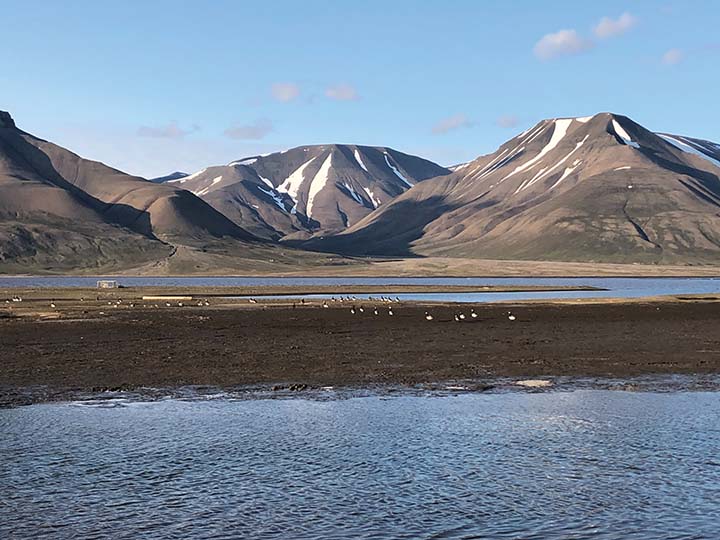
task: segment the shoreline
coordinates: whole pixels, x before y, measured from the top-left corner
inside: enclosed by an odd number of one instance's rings
[[[317,300],[295,308],[281,302],[240,303],[231,301],[211,306],[132,307],[126,302],[109,306],[106,301],[59,303],[56,310],[23,302],[25,315],[0,318],[0,337],[3,355],[0,365],[0,401],[6,405],[46,401],[83,392],[130,391],[151,386],[171,392],[188,387],[213,387],[225,390],[252,387],[281,393],[287,387],[315,389],[329,386],[356,389],[428,386],[457,383],[487,386],[489,381],[557,378],[630,381],[639,377],[693,376],[702,379],[720,374],[719,296],[686,296],[633,299],[596,299],[474,304],[364,303],[364,313],[350,313],[350,304],[334,304],[325,310]],[[453,316],[463,311],[468,319],[458,323]],[[433,322],[423,318],[426,311],[432,312]],[[478,317],[470,320],[473,307]]]

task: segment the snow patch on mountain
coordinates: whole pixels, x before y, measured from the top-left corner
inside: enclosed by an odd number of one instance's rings
[[[669,143],[684,152],[695,155],[709,162],[720,169],[720,161],[705,153],[688,139],[680,136],[672,136],[665,134],[657,134]]]
[[[166,183],[178,183],[182,184],[190,180],[192,180],[198,177],[204,173],[206,172],[207,168],[205,168],[197,172],[179,179],[169,181]]]
[[[570,125],[573,119],[557,119],[553,121],[554,129],[550,140],[546,145],[534,158],[519,166],[513,171],[500,181],[501,182],[520,172],[530,169],[537,165],[544,156],[555,148],[558,144],[565,136]]]
[[[291,198],[294,204],[290,212],[294,215],[297,211],[297,206],[298,202],[297,199],[300,187],[301,187],[304,181],[304,170],[314,161],[315,157],[314,157],[299,167],[277,187],[277,192],[286,193]]]
[[[394,166],[389,160],[389,156],[386,151],[384,154],[385,161],[388,166],[399,179],[405,183],[408,187],[412,187],[413,185],[399,170],[399,169]]]
[[[333,153],[331,152],[323,163],[320,169],[312,180],[308,193],[308,198],[306,208],[306,216],[311,219],[312,216],[312,209],[316,195],[324,188],[327,182],[332,164]]]
[[[377,200],[375,197],[373,192],[367,187],[363,187],[363,189],[370,199],[371,202],[374,208],[377,208],[382,204],[379,198]]]
[[[360,166],[361,168],[367,172],[369,172],[363,161],[357,148],[355,148],[354,151],[354,157],[356,161]]]
[[[613,119],[612,122],[613,128],[617,136],[622,139],[625,145],[638,149],[640,148],[640,145],[632,139],[629,135],[617,120]]]

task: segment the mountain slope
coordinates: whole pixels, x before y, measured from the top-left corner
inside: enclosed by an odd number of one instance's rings
[[[86,160],[61,147],[19,130],[8,113],[0,111],[0,263],[24,261],[34,267],[130,265],[169,255],[173,249],[171,243],[200,244],[216,237],[249,242],[256,239],[191,193],[170,185],[157,185],[140,178],[131,176],[94,161]]]
[[[429,161],[387,148],[350,145],[321,145],[302,147],[262,156],[254,156],[222,166],[211,167],[189,176],[167,182],[193,192],[240,226],[262,237],[277,239],[290,235],[306,237],[319,231],[339,231],[355,223],[422,180],[449,173],[449,170]]]
[[[720,147],[713,143],[685,137],[653,133],[624,116],[604,113],[589,117],[545,120],[504,144],[497,151],[456,169],[453,174],[421,183],[344,232],[327,239],[314,239],[306,244],[309,248],[361,254],[406,255],[410,254],[485,258],[659,263],[664,262],[717,262],[720,258]]]

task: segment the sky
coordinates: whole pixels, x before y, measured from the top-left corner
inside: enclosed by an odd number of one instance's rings
[[[21,129],[133,174],[152,178],[178,170],[189,172],[253,155],[309,144],[344,143],[387,146],[450,166],[492,152],[503,142],[544,118],[590,115],[604,110],[626,115],[650,129],[720,141],[720,108],[717,96],[720,79],[720,1],[702,1],[459,1],[315,1],[127,0],[120,2],[69,0],[0,0],[0,109],[9,111]]]

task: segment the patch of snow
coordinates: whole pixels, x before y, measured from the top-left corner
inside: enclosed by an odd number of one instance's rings
[[[581,123],[585,123],[592,119],[594,117],[592,116],[587,116],[585,117],[579,117],[575,118],[575,120]]]
[[[623,141],[625,145],[638,149],[640,148],[640,145],[636,142],[632,140],[632,139],[622,126],[614,118],[612,121],[613,128],[615,132]]]
[[[354,151],[354,155],[355,159],[360,166],[361,168],[367,172],[369,172],[367,168],[362,160],[359,152],[357,148],[355,148]]]
[[[362,205],[364,202],[362,199],[348,183],[344,182],[343,185],[350,194],[355,201]]]
[[[314,157],[299,167],[276,188],[278,192],[284,193],[288,194],[293,201],[294,205],[290,212],[295,215],[297,209],[297,199],[300,188],[305,180],[304,175],[304,170],[314,161],[315,157]]]
[[[216,184],[222,180],[222,176],[218,176],[211,181],[211,183],[202,189],[198,191],[193,191],[194,195],[201,196],[207,194],[210,190],[211,187]]]
[[[258,189],[262,192],[271,197],[277,206],[284,211],[286,211],[283,200],[274,189],[269,190],[265,190],[262,186],[258,185]]]
[[[503,181],[522,171],[530,169],[539,163],[542,158],[556,147],[566,134],[568,128],[572,122],[572,119],[558,119],[553,121],[554,127],[553,133],[550,140],[546,145],[534,158],[519,166],[504,178],[501,180]]]
[[[698,149],[691,141],[685,138],[681,138],[680,136],[672,136],[664,134],[659,134],[659,136],[677,148],[684,152],[693,154],[704,159],[719,168],[720,168],[720,161]]]
[[[263,177],[262,175],[258,175],[261,180],[270,188],[274,190],[275,188],[271,181],[267,178]]]
[[[563,158],[550,168],[544,169],[546,168],[541,169],[539,173],[535,175],[535,177],[526,184],[528,185],[521,185],[516,191],[516,193],[529,187],[539,180],[543,177],[546,176],[562,164],[585,143],[589,136],[588,133],[583,140],[576,144],[576,147],[572,150]]]
[[[373,192],[367,187],[363,187],[363,189],[370,199],[371,202],[374,208],[377,208],[382,204],[379,198],[377,200],[375,197]]]
[[[572,167],[567,167],[561,176],[550,188],[550,190],[554,189],[558,185],[574,171],[582,162],[581,160],[575,160]]]
[[[454,172],[461,170],[469,166],[471,162],[466,162],[468,163],[462,163],[447,167],[447,169],[448,169]]]
[[[631,166],[624,166],[616,168],[615,167],[614,171],[618,171],[631,169]]]
[[[249,165],[254,163],[257,162],[257,158],[247,158],[242,160],[236,161],[234,161],[228,164],[229,166],[242,165]]]
[[[385,161],[388,166],[400,180],[404,182],[408,187],[412,187],[413,185],[395,166],[390,163],[389,159],[389,155],[385,151],[384,153]]]
[[[193,174],[179,179],[168,181],[168,183],[178,183],[182,184],[189,180],[195,179],[207,171],[207,167]]]
[[[315,197],[325,186],[327,182],[330,170],[332,166],[332,161],[333,153],[331,152],[326,159],[312,181],[309,188],[306,211],[306,215],[308,218],[312,217],[312,209]]]

